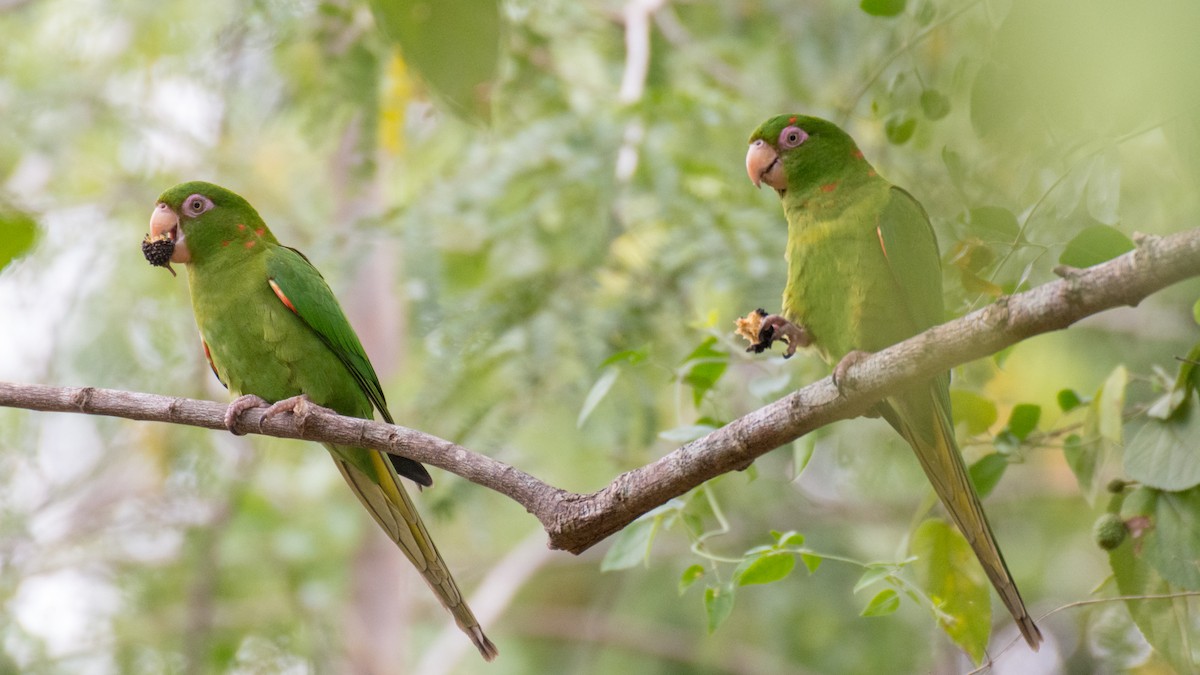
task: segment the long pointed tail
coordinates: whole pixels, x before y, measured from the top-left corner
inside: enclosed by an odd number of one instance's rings
[[[486,636],[463,596],[390,462],[383,454],[376,451],[328,446],[339,469],[362,503],[422,575],[444,606],[453,616],[460,629],[469,636],[485,660],[492,661],[498,654],[498,649]],[[364,453],[375,476],[363,472],[366,467],[346,459],[348,453]]]
[[[924,391],[889,400],[892,410],[884,413],[885,418],[901,433],[913,448],[925,472],[946,510],[972,547],[985,572],[1012,616],[1025,640],[1035,652],[1044,638],[1027,610],[1000,550],[956,443],[948,411],[943,409],[933,388]]]

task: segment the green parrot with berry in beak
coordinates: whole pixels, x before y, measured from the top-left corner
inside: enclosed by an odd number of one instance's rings
[[[750,136],[746,167],[752,184],[774,187],[781,199],[788,226],[786,256],[788,275],[782,303],[783,314],[763,316],[754,351],[767,350],[776,339],[787,343],[787,357],[799,347],[812,346],[834,367],[834,382],[844,377],[849,367],[869,353],[891,346],[944,321],[940,261],[936,239],[925,210],[909,193],[878,176],[849,135],[829,121],[801,115],[779,115],[765,122]],[[931,381],[897,390],[874,408],[910,445],[948,514],[966,538],[1027,643],[1036,651],[1043,638],[1023,601],[1001,553],[958,448],[952,423],[948,371]]]
[[[328,285],[312,264],[297,250],[281,245],[252,206],[238,194],[206,182],[188,182],[169,189],[157,199],[143,251],[150,263],[170,268],[172,261],[186,266],[193,309],[206,356],[216,377],[238,398],[229,406],[224,421],[232,432],[241,413],[253,407],[269,405],[264,417],[290,412],[303,413],[305,405],[314,404],[347,416],[371,419],[375,410],[391,424],[382,387],[363,347]],[[471,611],[400,480],[401,475],[424,487],[432,485],[430,474],[419,462],[374,450],[330,444],[326,447],[354,494],[415,567],[487,661],[499,654]]]

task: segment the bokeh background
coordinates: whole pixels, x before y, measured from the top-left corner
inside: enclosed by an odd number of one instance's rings
[[[750,357],[732,334],[733,318],[759,306],[777,310],[784,279],[784,220],[775,194],[751,188],[743,168],[746,137],[776,112],[815,113],[845,126],[881,173],[922,200],[942,243],[948,315],[1052,279],[1055,264],[1086,265],[1126,250],[1132,232],[1166,233],[1200,225],[1200,6],[1189,0],[887,0],[790,2],[785,0],[256,0],[0,0],[0,266],[0,327],[0,379],[226,400],[200,352],[184,279],[146,265],[138,249],[158,193],[183,180],[213,180],[249,198],[283,242],[305,251],[339,296],[380,374],[398,422],[459,442],[573,491],[588,491],[829,371],[814,355]],[[935,503],[911,451],[878,419],[842,422],[762,458],[751,470],[715,479],[581,557],[549,551],[536,521],[511,501],[442,471],[417,499],[434,535],[502,655],[485,666],[405,561],[367,517],[318,445],[103,418],[0,409],[0,671],[36,673],[807,673],[968,672],[973,666],[915,592],[923,575],[908,545]],[[1114,503],[1103,488],[1163,393],[1191,391],[1175,375],[1199,334],[1192,312],[1200,287],[1191,282],[955,370],[958,431],[1008,561],[1035,616],[1074,602],[1117,595],[1113,560],[1092,541],[1092,522]],[[1041,623],[1048,642],[1036,657],[1021,644],[1000,656],[994,672],[1168,672],[1194,665],[1195,605],[1146,602],[1140,631],[1120,601],[1066,608]],[[764,545],[801,564],[768,585],[737,583]],[[1200,532],[1200,496],[1182,491],[1175,532]],[[1015,635],[997,602],[993,655]],[[1177,446],[1195,448],[1200,430],[1181,424]],[[1167,573],[1161,591],[1200,588]]]

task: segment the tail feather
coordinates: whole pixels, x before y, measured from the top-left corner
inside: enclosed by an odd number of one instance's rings
[[[883,415],[911,445],[945,509],[971,546],[987,575],[1029,646],[1036,652],[1044,638],[1027,610],[1001,552],[957,446],[947,411],[941,411],[931,388],[922,392],[888,400]]]
[[[420,573],[442,604],[453,616],[457,625],[473,642],[485,660],[492,661],[498,654],[498,650],[483,632],[478,621],[469,607],[402,484],[393,465],[386,456],[379,452],[329,447],[335,462],[349,485],[376,521],[399,547]],[[379,480],[363,472],[358,465],[343,458],[342,452],[371,452],[370,464]]]

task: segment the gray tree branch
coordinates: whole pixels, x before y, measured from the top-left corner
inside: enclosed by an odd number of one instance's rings
[[[524,506],[545,527],[551,547],[578,554],[621,529],[646,512],[716,476],[745,466],[759,456],[829,423],[862,415],[889,391],[997,351],[1032,336],[1064,328],[1085,317],[1113,307],[1136,304],[1149,295],[1178,281],[1200,275],[1200,228],[1164,237],[1139,237],[1136,250],[1088,269],[1059,268],[1060,279],[1005,299],[932,329],[856,363],[849,371],[840,391],[828,377],[802,388],[672,452],[654,462],[616,477],[609,485],[591,494],[573,493],[548,484],[523,471],[440,438],[406,427],[312,411],[262,420],[262,408],[249,410],[238,422],[241,432],[373,448],[436,466],[505,495]],[[225,404],[89,387],[70,388],[0,382],[0,406],[52,412],[74,412],[189,425],[224,431]]]

